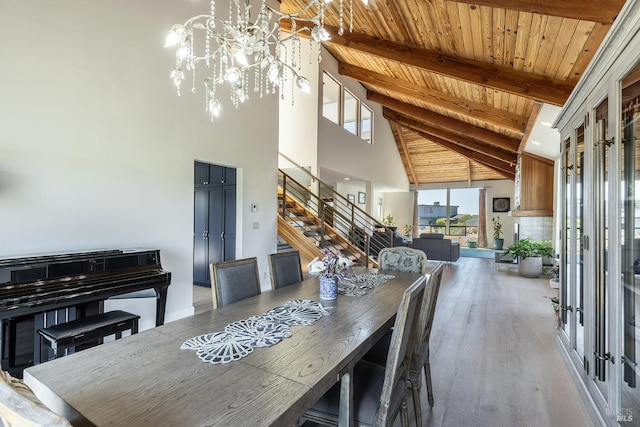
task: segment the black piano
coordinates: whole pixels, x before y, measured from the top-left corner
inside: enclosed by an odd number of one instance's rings
[[[162,325],[164,320],[167,292],[171,277],[171,273],[162,269],[159,250],[132,249],[128,250],[111,250],[47,255],[0,259],[0,320],[2,324],[0,335],[1,364],[3,369],[20,377],[24,368],[41,362],[40,340],[36,331],[40,328],[77,319],[101,312],[104,299],[128,294],[154,291],[156,299],[156,326]]]

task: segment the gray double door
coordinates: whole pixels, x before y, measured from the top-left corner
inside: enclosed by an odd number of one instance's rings
[[[235,259],[236,241],[236,169],[228,167],[200,162],[196,161],[194,171],[194,252],[193,281],[194,285],[210,287],[209,264],[217,262]]]

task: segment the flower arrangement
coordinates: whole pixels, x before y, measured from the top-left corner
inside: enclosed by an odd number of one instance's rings
[[[320,275],[321,277],[328,278],[340,279],[344,277],[351,263],[351,261],[345,257],[338,251],[334,251],[327,247],[321,251],[326,255],[321,259],[316,258],[312,262],[308,264],[309,268],[309,274],[316,275]]]

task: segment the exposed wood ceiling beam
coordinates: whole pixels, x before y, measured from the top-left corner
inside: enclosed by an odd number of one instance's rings
[[[511,168],[500,161],[455,144],[429,135],[418,130],[409,128],[414,132],[436,144],[455,152],[466,158],[474,161],[485,166],[508,179],[515,180],[515,168]]]
[[[536,102],[533,107],[530,115],[527,127],[517,151],[518,153],[522,153],[531,134],[536,122],[542,107],[542,104]]]
[[[583,20],[602,23],[603,24],[612,24],[615,18],[624,4],[625,0],[582,0],[578,1],[574,0],[523,0],[455,0],[455,2],[472,4],[525,12]]]
[[[562,106],[570,94],[573,88],[573,84],[547,77],[519,71],[512,69],[457,57],[450,57],[431,51],[385,40],[378,37],[362,34],[345,32],[341,37],[336,27],[325,25],[325,29],[329,32],[331,39],[325,43],[348,48],[359,52],[377,56],[389,60],[399,62],[406,66],[410,66],[468,82],[558,106]],[[284,25],[285,19],[281,28],[286,31],[289,24]]]
[[[520,140],[500,134],[451,118],[447,117],[413,105],[404,103],[395,99],[373,92],[367,90],[367,99],[404,114],[415,118],[419,120],[439,127],[444,128],[468,138],[488,144],[516,154]]]
[[[411,156],[407,147],[407,141],[404,140],[404,134],[402,133],[402,129],[398,128],[398,137],[400,144],[401,149],[402,147],[402,152],[406,161],[407,161],[407,166],[409,174],[413,180],[413,184],[416,188],[420,188],[420,183],[418,180],[415,169],[413,167],[413,163],[411,160]]]
[[[415,119],[391,110],[385,107],[383,110],[383,117],[414,130],[419,131],[429,136],[429,138],[437,138],[471,150],[484,156],[490,157],[504,164],[506,170],[514,170],[517,159],[517,154],[513,153],[509,153],[457,135],[453,135],[449,132],[443,131],[432,127]]]
[[[473,118],[515,132],[522,134],[527,124],[526,117],[515,114],[480,103],[466,100],[443,92],[430,89],[402,79],[398,79],[356,66],[340,62],[339,67],[339,74],[358,80],[365,84],[372,85],[390,91],[398,93],[446,110]]]

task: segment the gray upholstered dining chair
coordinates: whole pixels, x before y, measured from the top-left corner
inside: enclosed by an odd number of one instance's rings
[[[71,424],[63,417],[56,414],[49,409],[38,399],[30,388],[20,380],[12,377],[8,372],[0,370],[0,419],[5,427],[32,426],[48,426],[71,427]]]
[[[412,341],[412,346],[409,350],[411,358],[408,375],[407,386],[411,388],[414,405],[415,417],[418,426],[422,425],[421,415],[420,390],[422,385],[421,374],[424,369],[429,406],[433,407],[434,402],[429,359],[430,352],[429,343],[438,295],[443,273],[445,262],[438,262],[428,276],[424,298],[415,337]],[[382,366],[386,364],[386,354],[390,346],[391,334],[386,334],[381,340],[376,343],[363,359]]]
[[[392,247],[381,249],[378,255],[378,263],[380,269],[411,272],[424,274],[426,272],[427,264],[427,258],[426,253],[420,250],[407,247]]]
[[[282,287],[301,282],[303,279],[299,251],[295,250],[271,254],[269,255],[272,290]]]
[[[351,407],[356,425],[381,427],[392,425],[400,412],[403,427],[408,426],[408,419],[406,398],[408,390],[406,386],[410,359],[408,350],[414,346],[410,341],[415,334],[411,333],[418,327],[419,314],[424,297],[426,276],[422,276],[406,289],[398,309],[385,367],[363,360],[359,361],[354,367],[352,381],[353,406]],[[303,419],[326,425],[337,425],[341,405],[347,404],[350,391],[345,390],[341,396],[341,383],[337,383],[308,410]]]
[[[213,309],[218,308],[246,298],[260,294],[261,291],[260,286],[258,265],[256,257],[210,264],[210,270],[212,287]]]

